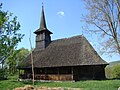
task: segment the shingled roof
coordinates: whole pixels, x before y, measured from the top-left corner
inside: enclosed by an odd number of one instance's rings
[[[34,63],[34,67],[38,68],[49,67],[53,67],[70,66],[75,66],[92,65],[101,65],[105,64],[105,65],[109,63],[106,62],[101,58],[90,44],[86,38],[84,36],[80,35],[78,36],[76,36],[69,38],[60,39],[52,41],[47,48],[44,49],[46,50],[38,50],[34,49],[33,53]],[[24,60],[23,61],[20,67],[23,68],[27,67],[31,67],[31,62],[30,55],[28,55],[28,57]]]

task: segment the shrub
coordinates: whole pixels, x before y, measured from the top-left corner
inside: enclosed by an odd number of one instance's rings
[[[113,65],[112,68],[112,78],[120,78],[120,64],[115,64],[117,65]]]
[[[106,78],[111,79],[112,77],[112,67],[108,66],[105,68],[105,72]]]
[[[6,70],[4,69],[0,69],[0,80],[6,80],[8,78],[8,74]]]

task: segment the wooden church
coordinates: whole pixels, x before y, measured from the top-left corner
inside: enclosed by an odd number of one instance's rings
[[[108,63],[103,60],[97,53],[88,41],[83,35],[76,36],[68,38],[60,39],[51,41],[51,36],[49,36],[53,33],[47,29],[46,24],[43,5],[42,7],[41,20],[40,24],[40,28],[34,32],[36,35],[36,46],[32,53],[33,53],[34,67],[34,74],[35,74],[34,78],[37,80],[46,80],[65,81],[77,81],[81,80],[98,79],[105,79],[105,68]],[[27,56],[18,67],[19,71],[19,78],[24,79],[31,79],[32,77],[32,71],[31,58],[31,54]],[[21,74],[21,70],[25,72],[23,72]]]

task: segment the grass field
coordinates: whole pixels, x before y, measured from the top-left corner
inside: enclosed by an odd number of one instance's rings
[[[118,90],[118,87],[120,87],[120,80],[98,80],[100,81],[96,80],[90,80],[86,81],[72,82],[35,82],[35,86],[38,87],[44,86],[51,87],[67,87],[71,88],[69,87],[74,88],[82,88],[82,90]],[[21,87],[27,85],[32,85],[32,82],[21,82],[17,81],[17,77],[15,76],[11,76],[10,75],[9,80],[6,80],[0,81],[0,90],[12,90],[16,87]]]

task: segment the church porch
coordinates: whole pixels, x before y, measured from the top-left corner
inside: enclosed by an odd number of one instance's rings
[[[53,67],[55,68],[51,67],[46,67],[48,68],[34,68],[34,76],[35,80],[49,80],[53,81],[51,80],[56,81],[72,81],[73,79],[73,72],[71,67],[64,68],[62,67],[55,67],[57,68]],[[22,79],[32,79],[32,73],[31,68],[27,69],[19,69],[19,78]],[[22,70],[22,74],[21,72]]]

